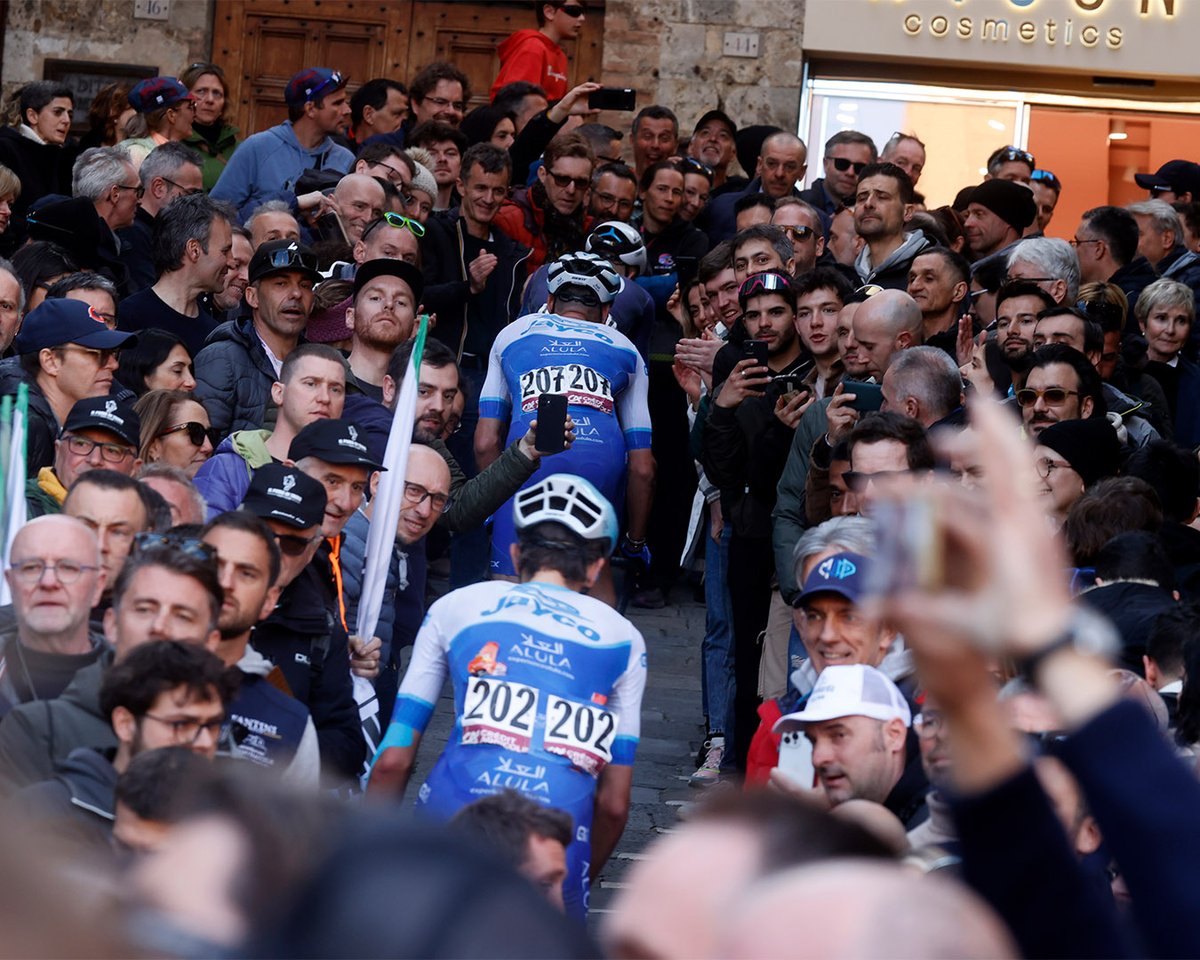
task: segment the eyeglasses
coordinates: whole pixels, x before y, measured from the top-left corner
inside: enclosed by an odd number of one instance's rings
[[[906,140],[915,142],[923,151],[926,145],[915,135],[901,131],[895,131],[889,139],[885,147],[893,147]]]
[[[582,5],[576,4],[566,4],[558,7],[565,15],[575,18],[581,17],[585,14],[585,9]]]
[[[1050,475],[1056,470],[1063,469],[1073,469],[1069,463],[1063,463],[1052,460],[1046,457],[1042,457],[1035,460],[1035,468],[1039,477],[1043,479],[1049,479]]]
[[[171,426],[161,431],[155,438],[160,438],[176,432],[186,431],[190,443],[196,447],[201,447],[206,439],[211,439],[210,429],[201,423],[194,421],[190,421]]]
[[[316,256],[309,251],[301,248],[296,242],[285,247],[277,249],[267,255],[268,264],[272,268],[294,267],[314,273],[318,272],[318,262]]]
[[[419,484],[405,482],[403,496],[404,501],[413,506],[419,506],[428,499],[433,509],[439,513],[443,513],[450,506],[450,497],[445,494],[431,492]]]
[[[796,242],[803,242],[807,241],[813,237],[815,232],[811,227],[800,225],[793,226],[777,225]]]
[[[1009,145],[996,152],[992,158],[992,163],[1001,163],[1017,161],[1027,163],[1032,169],[1036,167],[1035,157],[1032,154],[1015,146]]]
[[[711,180],[714,176],[714,171],[712,167],[692,157],[685,157],[678,163],[684,173],[693,172],[702,174]]]
[[[739,298],[746,298],[760,292],[774,292],[782,290],[791,290],[790,280],[782,274],[774,272],[764,272],[750,275],[741,285],[738,292]]]
[[[592,197],[592,203],[595,209],[604,208],[612,208],[618,210],[624,209],[628,210],[632,209],[634,204],[633,200],[623,198],[610,194],[593,192]]]
[[[576,190],[583,191],[587,189],[590,184],[590,178],[586,177],[582,177],[574,178],[553,172],[554,171],[547,171],[549,175],[559,189],[566,189],[570,186],[574,186]]]
[[[161,177],[163,181],[180,192],[184,196],[195,196],[204,192],[202,187],[198,187],[194,188],[186,187],[166,177]]]
[[[419,221],[388,210],[366,227],[359,238],[365,242],[369,234],[383,223],[396,228],[406,229],[419,239],[425,236],[426,229]]]
[[[1022,282],[1032,283],[1043,282],[1052,282],[1059,278],[1045,277],[1023,277],[1006,275],[1003,282],[1006,284]]]
[[[920,737],[924,739],[932,739],[940,733],[944,725],[944,719],[941,713],[932,711],[925,711],[913,717],[913,725]]]
[[[1078,396],[1079,392],[1058,387],[1051,387],[1044,390],[1038,390],[1031,388],[1024,388],[1015,392],[1014,396],[1019,406],[1024,407],[1032,407],[1039,398],[1044,400],[1045,404],[1052,406],[1057,406],[1066,402],[1068,396]]]
[[[63,350],[74,350],[91,355],[96,358],[100,368],[106,367],[112,360],[116,358],[119,352],[119,348],[90,348],[75,344],[69,344],[62,347]]]
[[[433,104],[437,107],[442,108],[450,107],[456,112],[461,113],[465,111],[466,106],[466,102],[462,100],[452,101],[446,98],[427,95],[422,102],[427,102]]]
[[[224,719],[215,720],[204,722],[189,718],[185,719],[169,719],[160,717],[147,713],[143,717],[170,727],[176,742],[194,744],[202,732],[207,732],[215,739],[219,737],[221,729],[224,724]]]
[[[1053,172],[1046,170],[1034,169],[1031,175],[1031,180],[1037,182],[1042,183],[1046,185],[1057,192],[1061,190],[1061,182]]]
[[[112,463],[119,463],[134,455],[134,450],[128,446],[107,442],[94,441],[88,438],[71,434],[65,434],[62,438],[67,445],[69,452],[76,456],[87,457],[99,446],[103,460]]]
[[[121,184],[114,184],[114,188],[118,190],[127,190],[135,192],[136,198],[139,200],[143,198],[144,194],[144,187],[140,184],[132,186]]]
[[[315,542],[319,541],[324,536],[320,533],[307,537],[290,534],[282,534],[276,533],[275,538],[282,554],[291,557],[296,557],[301,555]]]
[[[142,532],[134,536],[133,547],[135,551],[164,547],[174,548],[191,557],[205,561],[212,560],[217,556],[216,551],[211,545],[201,540],[190,537],[182,537],[168,533]]]
[[[403,182],[405,173],[392,165],[380,160],[371,161],[371,166],[377,166],[382,167],[400,179],[400,183],[395,184],[397,187],[406,186]]]
[[[331,87],[335,88],[341,85],[343,81],[343,75],[338,71],[333,71],[329,78],[319,84],[310,91],[307,96],[307,100],[312,101],[319,100],[322,92]]]
[[[855,493],[863,493],[871,483],[892,477],[900,477],[910,475],[908,470],[893,470],[891,471],[880,471],[872,473],[867,473],[852,471],[848,471],[843,474],[843,480],[849,490]]]
[[[840,158],[829,158],[836,170],[843,172],[852,168],[855,175],[860,175],[864,169],[869,165],[865,162],[854,162],[847,158]]]
[[[1081,245],[1091,243],[1101,243],[1105,241],[1098,239],[1083,239],[1073,238],[1067,242],[1072,246],[1076,248]]]
[[[28,585],[40,582],[47,570],[52,571],[58,582],[63,585],[70,585],[78,581],[84,572],[99,570],[98,566],[85,564],[65,559],[50,563],[38,557],[12,561],[10,568],[15,577],[21,582]]]

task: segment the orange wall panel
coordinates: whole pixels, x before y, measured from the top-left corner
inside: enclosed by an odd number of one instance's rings
[[[1109,202],[1109,166],[1107,161],[1109,124],[1108,114],[1037,107],[1032,107],[1030,112],[1028,145],[1040,168],[1054,172],[1063,184],[1063,191],[1047,233],[1051,236],[1070,240],[1084,210]]]

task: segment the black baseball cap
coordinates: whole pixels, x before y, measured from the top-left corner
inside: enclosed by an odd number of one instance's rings
[[[89,304],[73,299],[57,298],[45,301],[27,315],[14,341],[15,352],[20,355],[36,353],[42,349],[70,343],[96,349],[113,349],[132,345],[136,338],[134,334],[109,329],[100,315]]]
[[[1194,199],[1200,196],[1200,164],[1176,158],[1164,164],[1154,173],[1136,173],[1134,178],[1137,185],[1148,191],[1157,189],[1168,190],[1174,193],[1191,193]]]
[[[321,483],[297,468],[269,462],[255,470],[240,507],[262,519],[274,519],[301,530],[322,526],[327,498],[325,488]]]
[[[357,465],[373,470],[387,469],[371,457],[365,442],[365,431],[349,420],[341,419],[321,419],[309,424],[300,430],[291,443],[288,454],[289,459],[295,462],[307,457],[314,457],[327,463]]]
[[[249,276],[248,282],[252,284],[263,278],[276,273],[292,271],[304,273],[317,283],[322,279],[316,254],[307,246],[296,240],[290,240],[285,238],[266,242],[260,245],[253,255],[248,268]]]
[[[738,130],[736,123],[732,120],[730,116],[720,109],[711,109],[705,113],[698,119],[693,128],[693,135],[701,127],[713,120],[719,121],[727,127],[731,136],[736,137]]]
[[[355,273],[353,293],[354,297],[372,280],[380,276],[391,276],[399,278],[408,285],[412,294],[414,310],[420,303],[424,284],[422,272],[413,265],[400,259],[379,258],[362,263]]]
[[[73,405],[62,427],[62,434],[85,429],[102,429],[112,434],[136,450],[139,446],[141,425],[139,416],[130,405],[124,404],[108,397],[99,397],[80,400]]]

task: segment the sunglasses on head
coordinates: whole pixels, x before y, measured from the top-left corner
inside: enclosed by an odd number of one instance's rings
[[[190,443],[194,446],[198,447],[202,446],[206,438],[211,439],[211,429],[198,422],[190,421],[188,422],[180,423],[164,429],[157,435],[155,439],[177,432],[186,431]]]
[[[308,99],[312,101],[319,99],[323,91],[331,87],[335,88],[341,85],[343,78],[342,74],[338,71],[334,71],[331,76],[314,88],[308,95]]]
[[[318,272],[318,262],[316,256],[310,252],[303,250],[296,244],[289,244],[288,246],[272,251],[268,256],[269,265],[273,268],[281,268],[293,266],[312,272]]]
[[[1010,145],[998,152],[994,162],[1001,163],[1017,161],[1026,163],[1033,169],[1036,165],[1034,156],[1030,153],[1015,146]]]
[[[1061,183],[1057,177],[1053,172],[1046,170],[1034,169],[1031,175],[1031,180],[1037,182],[1042,183],[1057,191],[1061,191]]]
[[[361,235],[360,240],[365,241],[371,232],[384,223],[392,227],[406,229],[419,239],[425,235],[426,231],[424,226],[418,221],[394,212],[388,211],[368,225]]]
[[[1101,301],[1078,300],[1075,305],[1076,309],[1084,313],[1091,319],[1101,323],[1104,319],[1119,321],[1124,321],[1124,310],[1117,304]]]
[[[176,549],[191,557],[207,561],[216,558],[216,551],[211,545],[201,540],[190,537],[182,537],[169,533],[143,532],[137,534],[134,538],[134,551],[168,547]]]
[[[865,162],[858,162],[852,161],[847,158],[839,157],[837,158],[830,158],[833,165],[838,171],[844,172],[849,169],[853,168],[854,175],[861,175],[862,171],[869,165]]]
[[[685,157],[679,163],[683,173],[693,172],[702,174],[711,180],[715,174],[712,167],[692,157]]]
[[[751,275],[740,285],[738,293],[739,298],[746,298],[761,292],[776,292],[782,290],[790,290],[791,286],[789,279],[785,275],[774,272],[764,272]]]

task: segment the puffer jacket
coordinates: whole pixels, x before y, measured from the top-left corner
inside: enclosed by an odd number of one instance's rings
[[[206,409],[213,429],[224,437],[238,430],[254,430],[263,427],[271,401],[271,386],[276,380],[276,375],[250,318],[243,317],[220,325],[210,334],[204,347],[194,359],[196,383],[194,396]]]
[[[271,434],[268,430],[242,430],[234,433],[221,442],[211,458],[201,466],[194,479],[194,483],[205,499],[210,520],[219,514],[239,507],[248,489],[253,470],[272,461],[272,457],[265,445]]]
[[[361,507],[349,519],[343,531],[344,536],[341,549],[343,587],[348,625],[356,623],[359,601],[362,595],[370,521]],[[381,662],[385,663],[389,660],[393,626],[395,619],[395,592],[408,588],[406,551],[399,542],[394,542],[392,554],[387,568],[384,595],[375,634],[382,641]]]

